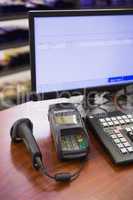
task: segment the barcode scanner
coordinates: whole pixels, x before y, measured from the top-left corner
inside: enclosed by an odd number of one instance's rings
[[[47,176],[50,178],[60,182],[71,181],[78,177],[81,170],[83,166],[81,164],[81,168],[77,171],[73,173],[65,172],[57,173],[54,175],[49,174],[49,173],[45,165],[42,160],[42,155],[38,145],[33,135],[33,125],[31,121],[27,118],[25,118],[23,119],[17,120],[13,125],[10,131],[10,134],[12,142],[15,143],[24,142],[28,151],[29,151],[32,157],[32,164],[35,169],[40,171],[42,174]]]
[[[23,119],[21,119],[15,122],[11,129],[10,133],[13,144],[14,143],[24,142],[24,143],[26,146],[27,150],[31,153],[32,159],[32,163],[34,168],[38,169],[39,168],[39,164],[37,160],[40,160],[42,163],[42,155],[39,148],[37,143],[32,133],[33,131],[33,125],[31,121],[29,119],[25,118]]]

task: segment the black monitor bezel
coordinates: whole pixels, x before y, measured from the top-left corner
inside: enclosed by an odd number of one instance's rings
[[[37,11],[30,11],[29,14],[29,19],[30,35],[29,39],[30,45],[30,55],[31,75],[31,89],[33,94],[37,94],[37,92],[36,89],[36,80],[35,53],[35,45],[34,40],[35,42],[34,27],[34,18],[37,17],[50,17],[57,16],[55,17],[66,16],[92,16],[111,15],[128,15],[133,14],[133,8],[120,8],[118,9],[92,9],[72,10],[51,10],[41,11],[43,10]],[[86,93],[88,90],[91,91],[116,91],[127,86],[133,84],[131,83],[125,83],[121,84],[114,84],[109,86],[105,85],[106,86],[89,87],[80,89],[80,88],[70,90],[66,90],[43,93],[38,94],[41,96],[41,99],[51,99],[61,97],[67,97],[70,95],[77,95]]]

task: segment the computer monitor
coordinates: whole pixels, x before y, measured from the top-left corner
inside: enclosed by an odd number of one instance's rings
[[[133,9],[116,9],[114,10],[86,10],[42,11],[34,11],[29,13],[30,31],[31,63],[32,91],[43,94],[44,99],[60,97],[69,92],[73,95],[84,90],[91,90],[116,89],[133,83],[133,15]]]

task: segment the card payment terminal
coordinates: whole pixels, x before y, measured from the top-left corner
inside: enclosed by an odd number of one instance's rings
[[[49,119],[51,131],[53,138],[57,154],[59,159],[73,159],[82,158],[87,156],[89,151],[89,139],[88,134],[83,121],[79,112],[75,106],[73,105],[75,104],[67,103],[62,103],[60,104],[54,104],[49,106],[48,119]]]

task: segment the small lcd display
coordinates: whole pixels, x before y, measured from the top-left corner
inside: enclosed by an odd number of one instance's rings
[[[55,119],[56,124],[64,125],[71,124],[78,124],[78,123],[76,115],[57,115],[56,114]]]

